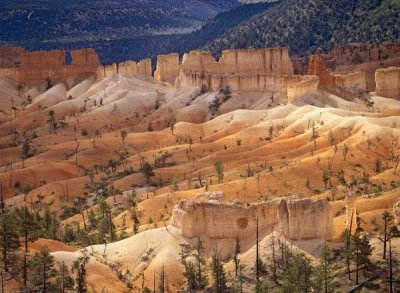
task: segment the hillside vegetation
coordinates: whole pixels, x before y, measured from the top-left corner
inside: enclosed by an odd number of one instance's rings
[[[365,43],[400,40],[400,2],[395,0],[373,0],[369,1],[357,0],[314,1],[310,0],[284,0],[275,6],[229,30],[220,37],[208,43],[203,48],[212,51],[216,56],[223,50],[229,48],[253,48],[284,46],[288,46],[292,55],[305,55],[319,49],[328,50],[343,44],[354,42],[361,42]]]

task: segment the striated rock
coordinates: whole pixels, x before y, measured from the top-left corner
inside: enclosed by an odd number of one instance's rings
[[[72,61],[70,65],[66,65],[66,52],[62,50],[44,51],[35,51],[31,52],[19,50],[13,55],[9,52],[10,50],[7,46],[0,48],[0,63],[2,59],[2,53],[11,58],[20,54],[20,67],[17,60],[14,67],[6,68],[0,68],[0,77],[9,77],[19,82],[26,83],[47,79],[57,82],[71,76],[76,76],[85,73],[94,73],[101,77],[108,77],[117,74],[123,74],[128,76],[139,75],[151,76],[152,72],[151,63],[151,59],[146,59],[139,62],[129,61],[103,66],[100,65],[100,61],[98,56],[94,49],[88,48],[70,51]]]
[[[261,233],[270,233],[274,231],[278,231],[288,238],[294,240],[321,238],[328,240],[332,238],[333,232],[332,212],[329,203],[325,201],[314,201],[310,199],[301,199],[284,198],[261,203],[254,203],[247,207],[242,206],[237,203],[222,203],[214,200],[204,202],[185,200],[181,200],[174,208],[170,224],[178,229],[179,233],[186,238],[192,238],[202,236],[216,239],[233,238],[238,236],[242,239],[254,237],[256,230],[256,220],[259,219],[259,229]]]
[[[388,68],[384,68],[377,70],[375,74],[376,88],[376,93],[382,96],[391,98],[400,99],[400,67],[392,67]]]
[[[119,63],[115,63],[110,65],[100,66],[98,70],[98,76],[103,77],[110,77],[116,74],[121,74],[127,76],[137,76],[135,75],[151,76],[152,71],[151,70],[151,59],[144,59],[137,63],[131,60]]]
[[[269,49],[229,50],[223,51],[221,58],[217,62],[212,56],[210,52],[198,51],[193,51],[184,55],[176,85],[182,87],[193,86],[200,87],[215,91],[228,86],[234,91],[251,92],[261,92],[266,91],[278,92],[282,91],[286,94],[287,85],[292,82],[293,70],[293,65],[289,58],[288,52],[288,48],[273,48]]]
[[[291,103],[295,102],[297,99],[309,93],[310,93],[314,92],[318,90],[319,81],[319,77],[317,76],[302,76],[300,81],[294,83],[289,85],[287,90],[288,94],[288,102]]]
[[[352,73],[344,74],[334,74],[334,77],[335,85],[341,88],[343,88],[352,93],[356,95],[358,95],[363,92],[367,92],[366,81],[366,75],[364,71],[357,71]]]
[[[170,82],[171,84],[175,84],[175,80],[179,75],[180,70],[179,59],[179,54],[177,53],[171,53],[173,54],[163,55],[159,55],[157,58],[157,66],[156,70],[154,74],[154,78],[157,80],[165,82]]]
[[[74,50],[70,51],[71,56],[72,60],[71,65],[80,66],[99,66],[100,64],[99,58],[97,54],[94,49],[90,48],[86,48],[84,49]]]
[[[395,225],[400,225],[400,202],[396,202],[398,203],[394,204],[393,208],[393,212],[395,220]]]
[[[12,68],[20,65],[21,61],[21,55],[27,51],[23,48],[11,45],[5,45],[0,47],[0,68]]]
[[[322,55],[311,55],[310,57],[308,70],[308,74],[311,75],[315,75],[319,77],[322,84],[333,85],[335,84],[335,81],[334,77],[329,74],[326,68],[326,66]]]

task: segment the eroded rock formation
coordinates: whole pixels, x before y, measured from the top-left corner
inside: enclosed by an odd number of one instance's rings
[[[193,51],[183,56],[179,77],[177,81],[177,85],[182,87],[191,86],[204,87],[209,90],[215,91],[221,88],[228,86],[234,91],[249,92],[261,92],[265,91],[274,92],[282,92],[286,95],[287,85],[293,82],[293,65],[289,58],[288,52],[288,48],[271,48],[269,49],[229,50],[223,51],[221,58],[217,62],[213,57],[210,52],[198,51]]]
[[[21,54],[27,51],[24,48],[18,47],[11,45],[5,45],[0,47],[0,68],[10,68],[15,67],[20,65],[21,61]]]
[[[157,67],[154,76],[155,79],[160,81],[167,82],[174,84],[176,79],[179,75],[180,69],[179,58],[179,54],[177,53],[174,53],[166,55],[161,55],[157,57]]]
[[[70,53],[72,60],[70,65],[66,65],[66,51],[62,50],[42,51],[32,51],[34,52],[22,51],[20,54],[20,63],[16,61],[12,67],[4,67],[0,68],[0,78],[5,77],[11,78],[19,82],[26,83],[48,79],[56,82],[64,79],[70,76],[76,76],[83,73],[95,73],[100,77],[108,77],[117,74],[124,74],[129,76],[138,75],[142,75],[151,76],[152,72],[150,59],[143,60],[137,63],[133,61],[128,61],[116,64],[101,66],[99,58],[94,49],[87,48],[87,49],[72,50]],[[7,54],[8,50],[3,49]]]
[[[388,68],[384,68],[377,70],[375,74],[376,88],[376,93],[382,96],[391,98],[400,99],[400,67],[392,67]]]
[[[288,92],[288,102],[291,103],[295,102],[297,99],[307,94],[317,91],[319,83],[319,77],[317,76],[310,75],[308,76],[301,76],[301,80],[292,84],[288,85],[287,94]]]
[[[261,203],[254,203],[247,207],[245,207],[237,203],[222,203],[214,200],[202,202],[200,201],[182,200],[175,206],[170,224],[177,229],[181,235],[187,238],[192,238],[202,236],[215,239],[234,238],[238,236],[243,239],[250,237],[254,237],[256,229],[256,221],[258,217],[260,233],[269,233],[276,231],[281,233],[288,238],[294,240],[321,238],[328,240],[332,238],[333,232],[332,212],[329,203],[325,201],[315,201],[308,199],[283,198]]]

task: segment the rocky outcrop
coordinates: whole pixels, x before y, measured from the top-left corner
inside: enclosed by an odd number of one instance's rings
[[[326,67],[323,57],[324,56],[317,54],[319,55],[311,55],[310,57],[308,69],[308,74],[311,75],[315,75],[319,77],[322,84],[332,85],[336,84],[335,83],[334,77],[329,74]]]
[[[348,91],[356,95],[358,95],[363,92],[367,92],[366,81],[366,75],[364,71],[357,71],[352,73],[344,74],[334,74],[334,77],[335,85]]]
[[[27,51],[23,48],[11,45],[5,45],[0,47],[0,68],[12,68],[20,65],[21,61],[21,55]]]
[[[123,74],[128,76],[141,75],[152,76],[151,59],[146,59],[137,63],[133,61],[128,61],[110,65],[102,66],[98,56],[94,49],[89,48],[70,51],[72,61],[70,65],[66,65],[66,51],[61,50],[43,51],[35,51],[31,52],[18,50],[14,55],[6,47],[0,47],[0,63],[2,59],[2,54],[6,54],[10,58],[16,55],[17,60],[12,67],[4,67],[0,68],[0,78],[8,77],[22,83],[26,83],[49,79],[55,82],[59,81],[71,76],[77,76],[84,73],[94,73],[101,77],[108,77],[117,74]],[[19,53],[21,58],[17,58]]]
[[[205,88],[208,90],[216,91],[227,86],[235,91],[248,92],[261,92],[265,91],[274,92],[283,92],[286,96],[287,85],[293,82],[293,65],[289,58],[288,52],[287,48],[272,48],[268,49],[230,50],[223,51],[221,58],[217,62],[212,56],[210,52],[198,51],[193,51],[184,55],[176,85],[182,87],[193,86]]]
[[[131,60],[119,63],[114,63],[110,65],[100,66],[98,67],[97,74],[100,77],[110,77],[114,75],[119,74],[131,77],[139,75],[146,76],[151,76],[152,74],[151,63],[151,59],[144,59],[137,63]]]
[[[98,56],[94,49],[90,48],[84,48],[86,49],[72,50],[70,53],[72,60],[71,65],[76,66],[98,66],[100,65],[100,61]]]
[[[191,238],[203,236],[214,239],[234,238],[238,236],[242,239],[254,237],[256,230],[256,221],[259,220],[259,229],[261,233],[269,233],[276,231],[281,233],[288,238],[294,240],[321,238],[328,240],[332,238],[333,232],[332,212],[329,203],[325,201],[314,201],[310,199],[303,199],[284,198],[260,203],[255,203],[245,207],[237,203],[222,203],[214,200],[202,201],[181,200],[174,208],[170,224],[177,229],[181,235],[187,238]]]
[[[161,55],[157,57],[157,67],[154,76],[155,79],[164,82],[168,82],[172,84],[175,84],[175,80],[179,75],[180,69],[179,58],[179,54],[177,53],[173,53],[171,54],[165,55]]]
[[[379,95],[390,98],[400,99],[400,67],[392,67],[388,68],[384,68],[377,70],[375,74],[376,88],[375,92]]]
[[[287,90],[288,94],[288,101],[289,103],[293,103],[300,98],[305,95],[308,94],[315,92],[318,90],[319,81],[319,77],[317,76],[301,76],[301,80],[297,82],[293,83],[289,85]]]

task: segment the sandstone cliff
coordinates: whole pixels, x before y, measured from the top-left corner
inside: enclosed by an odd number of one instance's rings
[[[376,93],[382,96],[391,98],[400,99],[400,67],[392,67],[388,68],[384,68],[377,70],[375,74],[376,88]]]
[[[299,98],[307,94],[312,93],[317,91],[319,83],[319,78],[318,76],[314,76],[310,75],[312,76],[301,76],[301,77],[300,81],[293,83],[289,85],[287,90],[288,94],[288,101],[289,103],[293,103]]]
[[[146,59],[137,63],[133,61],[128,61],[110,65],[101,66],[99,58],[94,49],[89,48],[69,51],[73,62],[69,65],[66,64],[66,51],[62,50],[42,51],[36,51],[30,52],[18,49],[14,53],[7,47],[0,47],[0,62],[5,55],[10,59],[16,59],[12,66],[7,67],[3,65],[0,69],[0,78],[7,77],[22,83],[28,83],[48,79],[54,82],[60,81],[71,76],[77,76],[83,73],[95,73],[100,77],[108,77],[117,74],[123,74],[128,76],[139,75],[152,76],[151,59]]]
[[[333,233],[332,212],[329,203],[324,201],[315,201],[308,199],[302,199],[285,198],[261,203],[254,203],[247,207],[241,205],[236,203],[223,203],[216,201],[210,201],[202,202],[198,201],[182,200],[174,208],[170,224],[177,229],[181,235],[187,238],[202,236],[215,239],[234,238],[238,236],[242,239],[254,237],[256,229],[256,220],[259,219],[259,229],[261,233],[269,233],[276,231],[281,233],[288,238],[294,240],[321,238],[328,240],[332,238]]]
[[[134,76],[138,75],[147,76],[151,76],[152,74],[151,63],[151,59],[144,59],[137,63],[134,61],[129,60],[124,62],[110,64],[112,65],[99,66],[97,70],[97,75],[100,77],[110,77],[116,74],[121,74],[127,76]]]
[[[221,58],[217,61],[213,58],[210,52],[194,51],[184,55],[177,84],[177,86],[185,87],[190,86],[202,87],[214,91],[224,87],[229,86],[235,91],[252,92],[261,92],[265,91],[274,92],[286,92],[287,85],[292,81],[293,71],[293,65],[289,58],[288,52],[287,48],[272,48],[268,49],[230,50],[223,51]]]
[[[5,45],[0,47],[0,68],[12,68],[20,65],[21,61],[21,57],[22,53],[25,53],[26,51],[24,48],[18,47],[11,45]]]
[[[168,82],[175,85],[175,81],[179,74],[180,70],[179,58],[179,54],[177,53],[173,53],[171,54],[165,55],[161,55],[157,57],[157,66],[156,70],[154,74],[154,78],[159,81]]]

